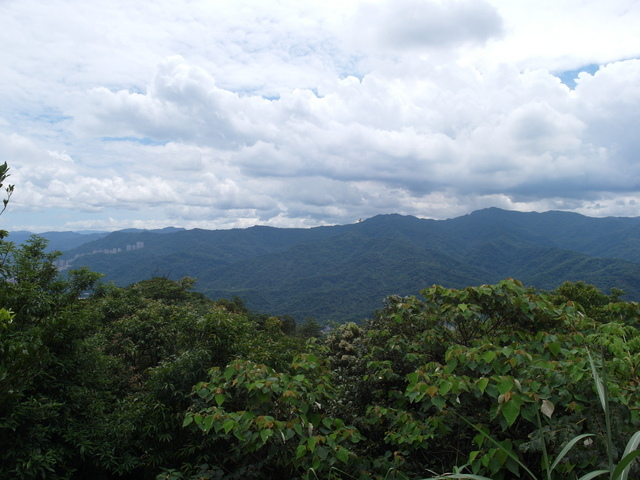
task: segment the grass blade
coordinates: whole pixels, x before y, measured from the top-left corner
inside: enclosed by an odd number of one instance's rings
[[[604,412],[606,412],[607,403],[606,400],[606,394],[604,386],[599,374],[598,373],[594,361],[588,349],[587,353],[593,377],[595,382],[596,388]]]
[[[622,456],[623,457],[617,465],[614,471],[612,476],[612,480],[627,480],[629,471],[630,465],[633,460],[640,455],[640,450],[634,450]]]
[[[566,446],[562,449],[553,463],[550,468],[552,472],[559,463],[565,456],[574,445],[585,438],[592,436],[594,434],[583,434],[573,438],[572,440],[568,442]]]
[[[447,475],[425,479],[421,480],[437,480],[458,479],[481,480],[493,480],[489,478],[472,474],[451,474]]]
[[[579,480],[589,480],[601,475],[605,474],[609,474],[611,472],[608,470],[596,470],[598,471],[593,471],[586,474],[578,479]]]
[[[626,446],[623,454],[623,458],[621,460],[618,465],[625,461],[626,458],[632,453],[637,452],[640,445],[640,430],[631,437]],[[620,476],[620,480],[627,480],[629,472],[628,464],[627,464]]]

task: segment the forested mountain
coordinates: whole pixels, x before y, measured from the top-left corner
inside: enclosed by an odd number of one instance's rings
[[[102,232],[82,233],[70,231],[65,231],[61,232],[45,232],[38,235],[48,239],[47,251],[60,251],[69,250],[80,246],[84,244],[107,236],[110,232]],[[34,234],[28,231],[13,231],[10,235],[10,241],[18,245],[23,244]]]
[[[284,229],[260,226],[243,229],[209,231],[203,230],[118,231],[66,251],[63,257],[74,267],[86,266],[105,275],[105,280],[124,286],[156,275],[176,279],[186,276],[197,278],[196,289],[214,298],[240,296],[250,308],[275,314],[290,314],[300,320],[310,315],[322,321],[361,320],[379,306],[379,299],[391,294],[410,295],[433,284],[456,288],[483,283],[493,283],[507,277],[518,278],[528,285],[543,289],[553,289],[566,280],[590,283],[605,291],[617,286],[627,292],[627,299],[640,299],[640,218],[593,218],[567,212],[526,213],[490,208],[449,220],[436,221],[394,214],[377,216],[355,224],[304,229]]]

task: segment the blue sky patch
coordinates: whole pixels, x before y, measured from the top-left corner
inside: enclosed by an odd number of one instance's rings
[[[560,79],[562,83],[566,85],[573,90],[576,86],[576,80],[579,74],[583,72],[588,73],[592,75],[600,69],[600,65],[596,64],[590,64],[574,70],[571,70],[558,73],[555,75]]]

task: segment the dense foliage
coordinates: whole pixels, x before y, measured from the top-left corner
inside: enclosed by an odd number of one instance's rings
[[[567,283],[547,294],[528,289],[516,280],[459,289],[434,286],[423,291],[421,298],[390,296],[371,320],[336,325],[325,335],[312,317],[297,327],[291,318],[253,314],[239,298],[214,302],[193,291],[194,280],[157,277],[122,288],[98,283],[99,275],[83,268],[59,276],[43,239],[35,237],[20,247],[2,241],[0,251],[0,477],[18,479],[268,479],[272,478],[419,479],[457,470],[496,479],[542,477],[548,455],[554,456],[580,434],[595,434],[575,444],[555,468],[556,478],[576,479],[586,472],[610,467],[640,424],[640,306],[619,300],[619,290],[608,295],[585,283]],[[607,392],[607,415],[599,405],[603,392]],[[602,371],[602,384],[594,382],[595,371]]]

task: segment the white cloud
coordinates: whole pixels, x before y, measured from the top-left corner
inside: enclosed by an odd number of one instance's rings
[[[639,171],[637,126],[640,122],[640,61],[627,58],[640,56],[639,8],[634,2],[526,2],[446,0],[299,2],[111,2],[79,5],[62,0],[46,3],[28,0],[0,5],[7,27],[1,32],[0,73],[6,81],[0,87],[0,155],[9,162],[17,192],[2,220],[13,227],[42,224],[42,228],[180,225],[213,228],[267,223],[283,227],[348,222],[380,213],[395,212],[442,218],[493,205],[524,210],[558,208],[588,213],[636,215]],[[595,74],[581,73],[572,91],[553,74],[591,63],[603,63]]]

